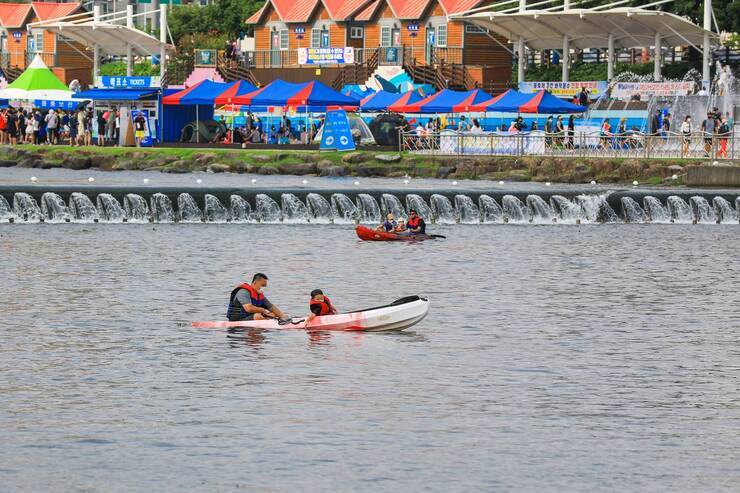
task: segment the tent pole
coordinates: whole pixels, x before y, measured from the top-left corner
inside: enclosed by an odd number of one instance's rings
[[[200,105],[196,104],[196,127],[195,131],[196,139],[196,144],[200,143],[199,128],[199,106]]]

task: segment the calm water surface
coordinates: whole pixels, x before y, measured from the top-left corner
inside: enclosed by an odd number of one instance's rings
[[[738,491],[740,487],[740,268],[736,262],[739,226],[622,225],[588,226],[435,226],[449,240],[416,244],[359,243],[348,226],[250,225],[0,225],[0,303],[3,342],[0,346],[0,491],[370,491]],[[189,321],[221,319],[230,288],[257,270],[270,275],[269,298],[292,315],[306,314],[309,290],[321,286],[341,309],[356,309],[419,293],[432,299],[430,315],[415,328],[398,334],[309,334],[299,331],[229,334],[225,331],[192,329]]]

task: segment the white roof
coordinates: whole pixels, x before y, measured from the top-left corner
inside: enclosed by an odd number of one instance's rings
[[[450,18],[461,19],[490,30],[513,41],[523,36],[526,45],[535,50],[552,49],[561,49],[563,45],[563,36],[568,35],[572,48],[607,48],[609,32],[613,34],[616,48],[628,48],[653,46],[656,33],[660,33],[663,46],[702,45],[704,32],[709,32],[712,40],[718,36],[694,24],[689,20],[668,12],[650,10],[635,8],[616,8],[606,10],[575,9],[555,11],[530,10],[512,13],[480,12],[470,14],[451,15]]]
[[[40,28],[57,33],[72,39],[92,49],[96,44],[100,46],[101,52],[105,54],[123,56],[127,54],[126,44],[131,43],[134,56],[147,56],[159,53],[162,44],[157,38],[137,29],[118,24],[106,22],[95,22],[91,20],[85,22],[60,20],[55,22],[44,22],[29,24],[31,28]],[[166,49],[171,49],[171,45],[165,44]]]

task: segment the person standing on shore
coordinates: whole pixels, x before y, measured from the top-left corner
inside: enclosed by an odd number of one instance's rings
[[[59,124],[59,120],[58,115],[54,109],[48,111],[46,115],[45,119],[47,130],[47,142],[51,145],[57,144],[57,129]]]
[[[6,144],[7,130],[7,121],[6,116],[8,111],[4,109],[0,111],[0,145]]]

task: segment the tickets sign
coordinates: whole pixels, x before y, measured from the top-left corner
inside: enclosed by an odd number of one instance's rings
[[[573,81],[569,82],[547,81],[527,81],[519,83],[519,91],[523,93],[534,93],[543,89],[558,97],[563,97],[574,98],[585,87],[588,92],[591,100],[604,94],[608,86],[607,81]]]
[[[354,47],[344,47],[340,48],[298,48],[298,64],[303,65],[341,64],[350,64],[354,63]]]
[[[683,81],[679,82],[619,82],[614,85],[611,92],[611,97],[619,99],[629,99],[635,95],[639,94],[642,99],[652,96],[684,96],[690,94],[694,89],[695,83],[691,81]]]

